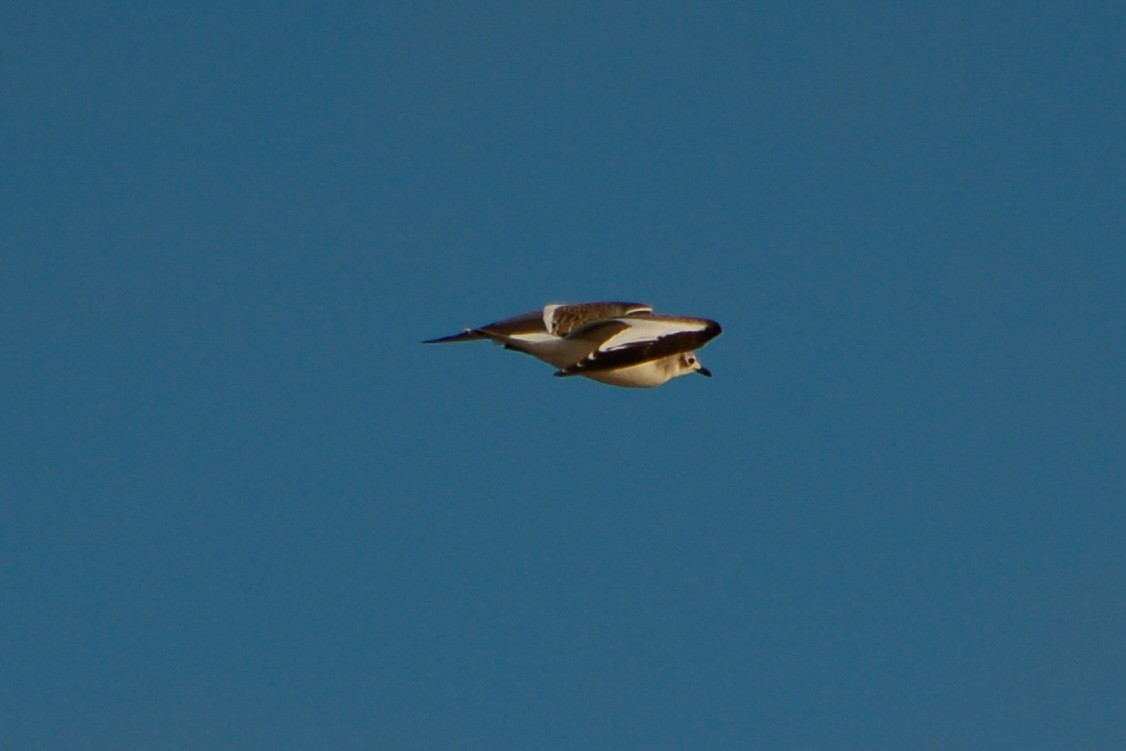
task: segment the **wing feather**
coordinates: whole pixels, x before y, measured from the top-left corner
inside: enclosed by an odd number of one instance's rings
[[[652,313],[652,306],[639,303],[611,301],[573,304],[554,304],[546,306],[543,311],[543,323],[546,330],[553,334],[564,337],[577,329],[598,321]]]

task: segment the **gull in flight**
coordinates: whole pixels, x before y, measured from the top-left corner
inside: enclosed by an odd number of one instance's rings
[[[657,387],[674,378],[693,373],[711,377],[711,372],[701,364],[694,351],[722,333],[718,322],[702,318],[656,315],[650,305],[622,302],[595,302],[574,304],[549,304],[542,309],[463,331],[454,335],[428,340],[424,343],[442,343],[486,339],[510,349],[529,354],[557,368],[556,377],[583,376],[605,384],[626,387]]]

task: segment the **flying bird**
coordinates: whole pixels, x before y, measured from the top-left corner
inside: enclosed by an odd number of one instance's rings
[[[429,344],[487,339],[506,348],[531,355],[557,368],[557,377],[582,376],[606,384],[625,387],[657,387],[679,376],[695,373],[711,377],[711,372],[700,363],[694,352],[723,331],[717,322],[703,318],[656,315],[650,305],[625,302],[595,302],[574,304],[548,304],[542,309],[463,331],[459,334],[424,341]]]

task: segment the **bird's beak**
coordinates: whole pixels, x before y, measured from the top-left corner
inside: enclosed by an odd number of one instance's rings
[[[699,374],[707,377],[711,377],[712,375],[711,371],[705,367],[702,366],[695,371]]]

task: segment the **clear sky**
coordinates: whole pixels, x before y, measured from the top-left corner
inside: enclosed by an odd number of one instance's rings
[[[42,3],[7,4],[0,25],[0,345],[0,747],[24,751],[84,749],[1124,749],[1126,739],[1126,12],[1119,3]],[[725,332],[700,353],[715,378],[683,377],[655,391],[552,378],[550,366],[482,343],[424,347],[419,341],[563,300],[647,301],[665,312],[719,319]]]

